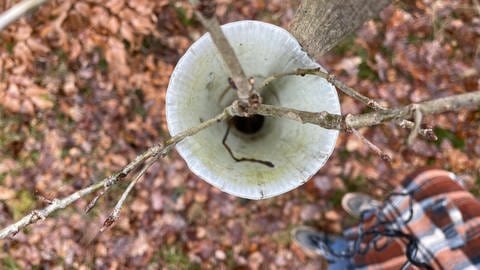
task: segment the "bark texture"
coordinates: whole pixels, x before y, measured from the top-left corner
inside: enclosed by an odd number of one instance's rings
[[[290,32],[294,35],[310,56],[317,58],[332,48],[346,36],[359,28],[366,21],[374,17],[384,8],[393,1],[391,0],[342,0],[338,1],[326,0],[303,0],[295,15],[294,19],[290,27]]]

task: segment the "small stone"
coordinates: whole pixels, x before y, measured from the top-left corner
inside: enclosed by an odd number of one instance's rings
[[[215,253],[215,257],[219,260],[224,260],[226,259],[226,255],[225,252],[224,252],[221,250],[216,250]]]
[[[200,239],[204,238],[206,236],[207,232],[205,228],[201,227],[200,227],[197,229],[196,236],[199,240]]]

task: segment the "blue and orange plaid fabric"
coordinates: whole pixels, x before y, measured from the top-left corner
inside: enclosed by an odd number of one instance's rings
[[[352,248],[356,251],[351,259],[355,269],[480,269],[480,203],[472,194],[465,190],[460,180],[453,174],[447,171],[430,169],[416,173],[406,178],[401,187],[397,188],[380,208],[365,213],[361,224],[346,230],[343,235],[352,241]]]

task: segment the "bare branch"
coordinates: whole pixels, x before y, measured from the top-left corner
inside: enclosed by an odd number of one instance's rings
[[[278,117],[282,117],[305,123],[311,123],[327,129],[347,130],[349,128],[357,128],[378,125],[390,121],[399,121],[405,119],[411,119],[413,115],[413,107],[420,109],[424,115],[436,114],[451,111],[456,111],[469,108],[478,108],[480,105],[480,91],[471,92],[408,105],[397,109],[390,109],[351,116],[346,120],[342,115],[332,114],[325,112],[307,112],[294,109],[262,104],[254,108],[249,109],[249,114],[259,114],[265,116]],[[243,116],[242,112],[235,110],[235,106],[229,111],[230,115],[234,115]]]
[[[480,105],[480,90],[472,92],[445,97],[409,105],[398,109],[391,109],[384,111],[380,111],[363,114],[352,117],[349,126],[354,127],[360,127],[377,125],[387,121],[399,119],[410,119],[412,116],[412,107],[415,106],[422,111],[423,115],[435,114],[452,111],[457,111],[462,109],[471,108],[477,109]]]
[[[297,76],[313,75],[317,75],[318,72],[320,72],[320,68],[316,68],[306,69],[298,68],[298,69],[291,71],[286,71],[288,72],[274,74],[268,77],[264,80],[262,84],[259,88],[259,90],[261,90],[271,83],[272,81],[288,76],[296,75]]]
[[[113,210],[109,216],[108,216],[100,230],[101,233],[110,227],[115,223],[119,216],[121,210],[128,195],[133,189],[134,186],[138,183],[141,178],[146,172],[159,158],[159,156],[155,156],[143,166],[143,168],[139,171],[135,177],[130,183],[115,206]]]
[[[201,0],[197,7],[195,14],[199,20],[209,33],[222,58],[230,72],[234,84],[240,101],[244,104],[249,104],[249,98],[253,90],[253,86],[249,82],[233,49],[226,38],[215,15],[215,1],[209,0]],[[189,1],[194,5],[193,1]]]
[[[131,162],[115,174],[98,182],[80,190],[61,199],[53,199],[51,203],[46,208],[34,210],[33,211],[16,222],[0,230],[0,239],[15,235],[22,229],[36,222],[40,219],[44,219],[57,210],[65,208],[79,199],[103,187],[107,189],[125,177],[146,160],[150,158],[159,157],[164,155],[172,149],[177,143],[190,136],[194,135],[202,130],[207,128],[216,123],[220,122],[228,117],[228,111],[231,111],[229,106],[222,113],[213,118],[203,122],[198,125],[176,135],[167,140],[162,144],[156,144],[143,153],[139,155]]]
[[[377,146],[370,141],[365,137],[357,130],[353,128],[348,129],[351,130],[354,135],[358,138],[365,144],[367,145],[369,149],[382,158],[382,160],[389,162],[392,160],[390,156],[384,152]]]
[[[305,69],[299,68],[295,70],[282,73],[275,74],[265,79],[259,89],[260,91],[269,84],[273,81],[280,78],[294,75],[298,76],[313,75],[319,76],[327,80],[344,93],[349,96],[359,101],[375,110],[385,110],[389,109],[381,105],[375,100],[365,96],[361,94],[353,88],[349,87],[342,82],[338,80],[332,75],[322,71],[318,68],[310,69]],[[422,129],[420,128],[417,133],[429,140],[436,141],[437,139],[432,129]],[[395,121],[396,124],[403,128],[413,129],[415,126],[414,122],[408,121],[410,120],[401,119],[401,121]]]
[[[32,9],[42,4],[48,0],[25,0],[15,5],[0,15],[0,31],[1,31],[11,23],[13,22],[22,16],[27,12]]]

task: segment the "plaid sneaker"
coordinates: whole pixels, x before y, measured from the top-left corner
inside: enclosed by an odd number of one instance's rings
[[[343,196],[342,201],[342,205],[343,209],[353,217],[360,218],[362,212],[372,210],[381,206],[381,202],[380,202],[365,194],[361,193],[348,193]]]

